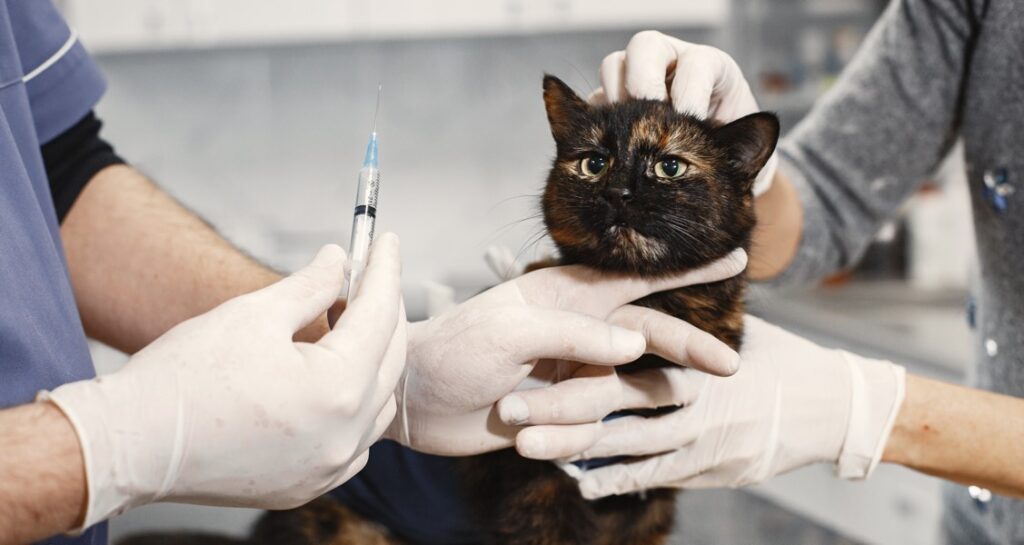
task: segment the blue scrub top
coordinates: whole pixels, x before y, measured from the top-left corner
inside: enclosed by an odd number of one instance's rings
[[[332,492],[332,496],[360,515],[384,525],[410,545],[477,545],[485,541],[470,507],[470,499],[465,494],[457,467],[457,459],[419,453],[394,442],[385,440],[377,443],[370,450],[368,462],[364,470]]]
[[[104,82],[95,65],[49,0],[0,0],[0,408],[27,403],[42,389],[52,389],[64,383],[90,378],[95,374],[67,274],[59,230],[39,147],[67,129],[89,112],[104,92]],[[51,544],[105,544],[107,540],[106,524],[95,526],[76,538],[59,537],[43,542]]]

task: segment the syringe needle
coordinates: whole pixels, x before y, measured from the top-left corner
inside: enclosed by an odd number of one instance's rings
[[[350,267],[346,272],[348,279],[348,295],[349,300],[356,295],[360,277],[368,257],[370,247],[373,241],[380,176],[378,157],[378,136],[376,132],[376,123],[379,110],[382,85],[379,84],[373,123],[373,129],[370,134],[362,167],[359,172],[358,184],[349,249]]]
[[[381,95],[382,83],[378,83],[378,91],[373,122],[373,127],[371,132],[375,133],[376,129],[377,115],[378,117]]]

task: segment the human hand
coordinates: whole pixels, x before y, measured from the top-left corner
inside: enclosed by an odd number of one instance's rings
[[[85,527],[139,505],[159,501],[281,509],[299,506],[344,482],[366,465],[368,447],[379,438],[395,414],[394,390],[404,365],[407,339],[400,290],[400,266],[397,236],[385,234],[375,243],[358,298],[349,304],[333,329],[315,344],[293,342],[292,334],[327,310],[336,301],[342,285],[345,252],[336,245],[325,246],[308,267],[264,289],[230,300],[205,314],[183,322],[133,356],[122,370],[96,379],[68,384],[39,396],[56,404],[71,420],[83,449],[89,493]]]
[[[607,366],[631,362],[649,349],[677,362],[724,375],[734,371],[737,357],[725,344],[681,321],[653,310],[627,304],[651,293],[720,280],[738,274],[746,265],[746,254],[741,249],[706,267],[675,276],[653,279],[602,273],[580,266],[551,267],[530,273],[499,285],[433,319],[409,325],[409,355],[407,368],[396,395],[400,410],[387,436],[415,449],[434,454],[469,455],[512,446],[517,429],[514,421],[545,410],[541,403],[528,404],[507,400],[500,405],[508,425],[499,418],[494,403],[521,385],[539,360],[563,360]],[[604,396],[608,389],[593,392]],[[587,399],[582,404],[598,402]]]
[[[670,100],[675,110],[722,123],[727,123],[760,111],[749,85],[735,61],[726,53],[713,47],[686,42],[656,31],[642,31],[631,38],[625,50],[613,52],[605,57],[600,68],[601,87],[590,96],[592,103],[612,103],[631,98],[659,100]],[[763,194],[771,185],[778,163],[774,152],[757,177],[753,189],[754,196]]]
[[[628,456],[643,457],[583,472],[579,476],[582,494],[590,499],[660,487],[697,488],[745,486],[814,462],[833,462],[842,478],[866,478],[877,464],[904,396],[904,369],[889,362],[867,359],[839,350],[827,349],[748,315],[740,371],[727,379],[692,372],[679,386],[691,395],[691,402],[675,412],[650,418],[630,415],[596,425],[566,426],[540,426],[523,430],[540,434],[539,444],[560,446],[566,433],[590,444],[576,459]],[[566,456],[564,449],[526,453],[536,458],[549,459]]]

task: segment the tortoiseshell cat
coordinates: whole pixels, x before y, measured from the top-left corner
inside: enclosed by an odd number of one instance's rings
[[[544,98],[557,152],[542,201],[546,228],[560,251],[562,264],[582,264],[598,269],[650,276],[679,272],[706,265],[739,247],[748,248],[755,220],[752,190],[754,179],[773,152],[779,135],[779,120],[771,113],[757,113],[720,127],[676,112],[666,102],[638,100],[607,106],[588,105],[557,77],[544,77]],[[552,464],[522,459],[512,449],[471,458],[465,461],[473,504],[481,507],[482,527],[488,531],[488,545],[654,545],[665,542],[674,522],[674,491],[653,489],[642,495],[617,496],[591,502],[582,498],[574,480]],[[745,280],[742,275],[728,280],[651,295],[637,302],[692,323],[737,350],[741,344]],[[670,364],[655,356],[646,356],[618,372]]]
[[[544,77],[544,99],[557,150],[542,202],[547,230],[558,247],[564,264],[583,264],[598,269],[650,276],[680,272],[710,263],[739,247],[748,248],[755,220],[751,190],[755,177],[773,152],[780,132],[777,118],[772,113],[755,113],[723,126],[674,112],[668,103],[640,99],[611,105],[588,105],[557,77]],[[664,543],[673,526],[675,492],[663,489],[593,501],[583,499],[574,480],[552,463],[523,459],[511,449],[461,460],[469,504],[477,509],[485,545],[656,545]],[[293,511],[269,513],[257,524],[251,543],[301,545],[404,545],[400,540],[327,497]],[[741,342],[745,279],[741,276],[723,281],[653,295],[636,302],[693,323],[737,350]],[[618,372],[669,364],[654,356],[645,356]]]

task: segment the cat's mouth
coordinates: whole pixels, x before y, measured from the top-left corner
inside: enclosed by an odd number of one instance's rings
[[[609,244],[611,253],[631,260],[648,262],[656,260],[662,257],[667,253],[668,247],[664,242],[652,237],[645,235],[636,229],[621,222],[616,222],[607,228],[605,232],[605,239]]]

